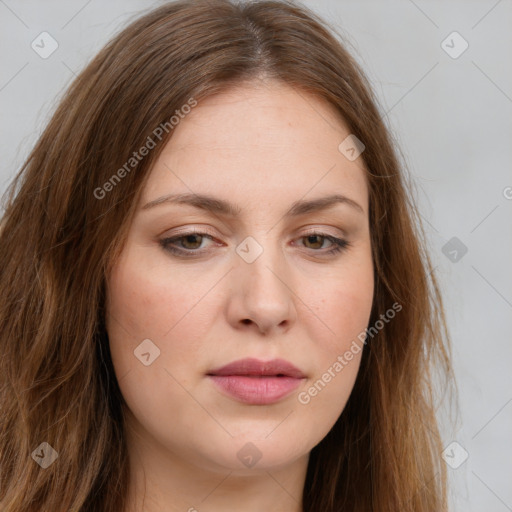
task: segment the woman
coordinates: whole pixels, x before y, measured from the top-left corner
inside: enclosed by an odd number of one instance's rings
[[[452,375],[442,304],[415,209],[411,202],[390,137],[364,75],[323,21],[298,4],[271,0],[235,5],[227,0],[171,2],[138,19],[111,41],[75,80],[8,192],[1,233],[0,298],[1,381],[0,506],[7,512],[42,510],[101,511],[216,510],[434,512],[446,510],[446,474],[441,458],[442,445],[435,416],[432,373],[435,369],[448,382]]]

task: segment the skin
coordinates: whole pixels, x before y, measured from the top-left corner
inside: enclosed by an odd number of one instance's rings
[[[350,162],[337,147],[351,132],[330,105],[319,99],[276,82],[254,82],[203,100],[181,121],[153,167],[122,252],[107,282],[107,325],[114,368],[127,408],[127,439],[131,470],[129,511],[299,511],[310,450],[326,436],[342,412],[352,390],[360,363],[361,351],[305,405],[297,397],[317,381],[368,325],[374,290],[368,211],[368,192],[362,158]],[[298,389],[272,405],[248,405],[223,394],[206,375],[209,370],[246,357],[268,360],[283,357],[306,374]],[[225,216],[190,206],[166,203],[142,210],[145,204],[169,193],[208,194],[240,206],[238,217]],[[344,203],[289,219],[283,215],[295,201],[315,199],[336,193],[343,194],[360,205],[361,210]],[[200,256],[178,257],[165,250],[159,241],[194,229],[212,236],[177,240],[173,245]],[[261,255],[250,264],[235,251],[249,235],[264,249]],[[161,353],[146,367],[133,353],[144,339],[150,339]],[[349,240],[350,246],[337,254],[326,254],[334,246],[327,238],[307,238],[310,230]],[[262,456],[252,468],[245,466],[236,454],[250,441]]]

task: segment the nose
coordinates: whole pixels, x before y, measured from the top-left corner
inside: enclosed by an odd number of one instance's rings
[[[232,288],[228,311],[229,322],[238,330],[254,330],[266,335],[274,333],[283,333],[289,330],[296,320],[296,309],[295,302],[297,298],[293,290],[291,274],[287,268],[283,256],[278,249],[272,250],[266,247],[262,254],[253,263],[248,263],[237,256],[235,267],[231,273]]]

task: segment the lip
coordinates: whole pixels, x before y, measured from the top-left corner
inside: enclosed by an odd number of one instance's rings
[[[263,361],[252,358],[246,358],[228,364],[219,368],[209,371],[207,375],[224,393],[241,402],[253,405],[266,405],[278,402],[296,389],[305,377],[300,370],[288,361],[281,359],[276,359],[268,361]]]

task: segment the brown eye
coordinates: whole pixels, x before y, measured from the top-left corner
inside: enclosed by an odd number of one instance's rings
[[[205,233],[190,232],[174,237],[162,239],[159,244],[167,251],[179,256],[187,256],[191,257],[195,255],[199,255],[203,253],[206,248],[203,243],[208,240],[213,241],[213,237]]]
[[[341,252],[350,246],[350,243],[346,240],[335,237],[334,236],[322,233],[310,233],[301,237],[304,247],[311,250],[319,255],[332,255]],[[323,247],[324,241],[328,241],[330,245]]]
[[[202,240],[203,239],[202,235],[195,234],[191,234],[189,235],[183,236],[178,239],[178,240],[182,240],[181,244],[183,248],[192,250],[193,249],[197,249],[201,246]]]
[[[305,245],[312,249],[321,249],[324,241],[327,238],[321,235],[309,235],[304,237],[304,239],[308,242]],[[310,245],[308,246],[308,244],[312,244]]]

